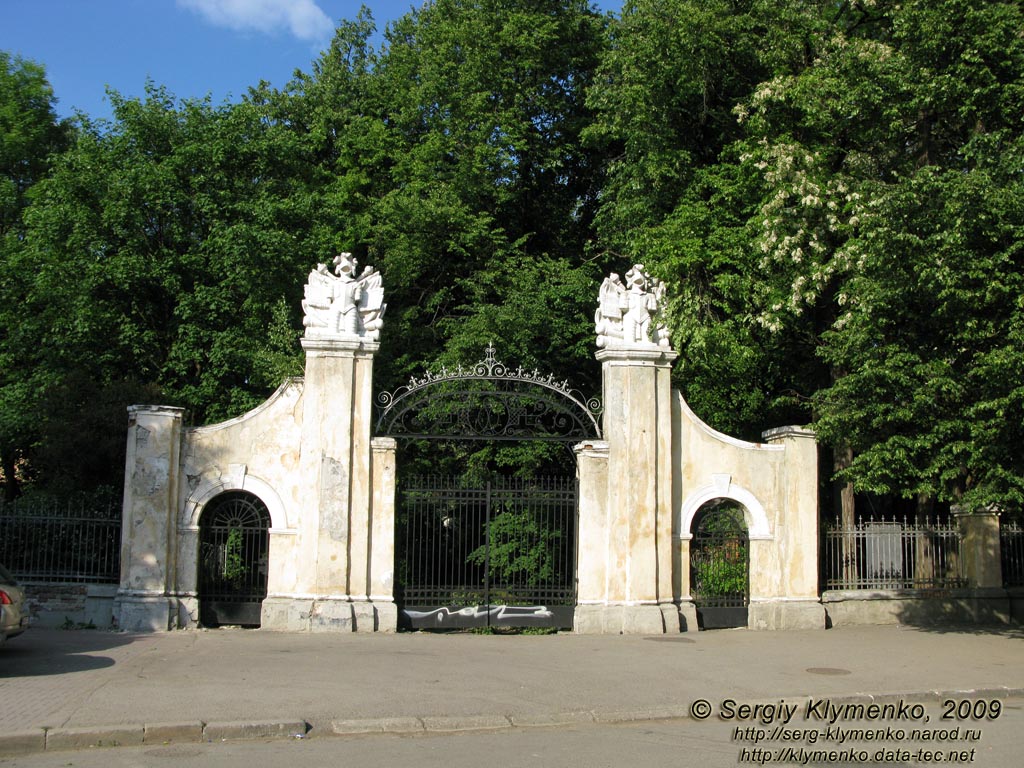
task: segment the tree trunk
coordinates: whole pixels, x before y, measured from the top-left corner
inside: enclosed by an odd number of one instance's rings
[[[834,494],[838,507],[837,519],[844,534],[842,538],[842,580],[849,589],[855,585],[857,577],[856,539],[851,535],[856,525],[853,482],[834,480]],[[844,444],[835,447],[833,453],[833,468],[835,475],[850,466],[853,460],[853,449],[849,446]]]
[[[3,452],[0,456],[0,474],[2,474],[3,488],[3,497],[5,501],[12,501],[20,495],[20,485],[17,478],[16,467],[16,462],[13,454],[9,452]]]
[[[918,494],[916,501],[915,522],[919,531],[915,536],[914,559],[914,587],[925,587],[931,584],[935,576],[935,568],[932,537],[926,530],[926,526],[933,521],[934,509],[934,498],[930,494]]]

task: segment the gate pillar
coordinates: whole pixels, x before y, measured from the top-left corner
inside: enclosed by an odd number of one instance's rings
[[[130,427],[128,433],[123,507],[120,586],[116,597],[115,614],[119,628],[127,631],[166,630],[176,627],[177,600],[170,594],[174,589],[176,525],[175,514],[178,507],[179,477],[183,408],[136,405],[128,408]]]
[[[578,577],[579,589],[574,628],[580,633],[679,633],[681,624],[678,609],[673,600],[672,565],[672,432],[671,365],[678,355],[669,347],[666,328],[658,323],[658,304],[665,287],[650,277],[640,264],[628,271],[625,284],[614,274],[602,284],[596,321],[603,382],[603,436],[607,446],[606,468],[591,467],[599,459],[592,446],[587,462],[581,464]]]
[[[380,509],[375,509],[374,475],[391,480],[393,499],[394,450],[371,444],[373,358],[380,344],[358,339],[306,338],[301,341],[306,355],[299,473],[305,480],[300,499],[299,546],[309,556],[296,560],[292,592],[296,597],[272,595],[264,602],[263,627],[274,629],[308,629],[315,631],[396,630],[397,617],[390,589],[393,567],[384,532],[393,526],[393,504],[384,503],[384,489],[377,493]]]
[[[591,446],[581,466],[579,588],[575,627],[578,632],[649,634],[680,631],[680,624],[672,590],[672,496],[670,367],[677,354],[669,349],[655,347],[647,349],[603,349],[596,354],[602,365],[604,410],[603,433],[606,444],[606,467],[597,467],[604,446]],[[598,485],[604,485],[602,500]]]
[[[301,342],[306,355],[298,470],[303,485],[297,490],[299,517],[295,551],[301,553],[281,580],[281,592],[269,594],[262,607],[263,628],[320,631],[396,631],[398,617],[390,591],[393,563],[384,531],[393,527],[393,502],[385,503],[386,488],[381,487],[379,508],[375,507],[375,480],[390,477],[393,498],[393,447],[373,444],[371,436],[373,409],[373,366],[385,306],[380,274],[370,266],[357,274],[355,258],[342,253],[333,260],[334,274],[322,263],[309,276],[303,303],[306,332]]]

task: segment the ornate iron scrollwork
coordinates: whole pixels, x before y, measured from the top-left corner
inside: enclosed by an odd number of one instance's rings
[[[570,442],[600,437],[599,418],[602,406],[597,398],[588,398],[570,387],[567,380],[559,382],[551,374],[543,375],[536,370],[512,369],[496,359],[494,345],[488,345],[483,360],[467,368],[460,366],[453,370],[442,366],[439,372],[428,371],[421,377],[412,377],[409,384],[390,392],[381,393],[377,399],[380,411],[376,427],[376,435],[422,439],[532,440]]]

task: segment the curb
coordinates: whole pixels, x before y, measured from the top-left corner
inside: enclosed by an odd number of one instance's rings
[[[0,757],[84,748],[213,742],[254,739],[305,738],[309,735],[325,737],[331,736],[437,734],[598,724],[602,725],[648,721],[692,719],[698,722],[705,720],[691,716],[690,706],[680,705],[633,710],[598,710],[565,712],[549,714],[388,717],[365,719],[343,719],[332,721],[329,728],[314,730],[307,720],[300,718],[259,721],[211,722],[192,721],[63,728],[43,728],[0,734]],[[932,701],[948,698],[1024,698],[1024,688],[999,687],[986,689],[932,690],[916,692],[876,694],[860,693],[835,696],[819,696],[808,694],[744,701],[751,704],[776,703],[781,699],[826,698],[837,704],[885,704],[909,700]]]
[[[43,728],[0,734],[0,757],[37,753],[47,751],[63,751],[102,747],[157,745],[255,739],[284,738],[304,738],[310,727],[304,719],[222,722],[187,721],[178,723],[126,724],[111,726],[88,726],[64,728]]]

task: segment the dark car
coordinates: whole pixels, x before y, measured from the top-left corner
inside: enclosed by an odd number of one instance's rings
[[[0,645],[8,639],[19,635],[28,627],[29,618],[24,609],[24,591],[17,583],[13,576],[0,564]]]

